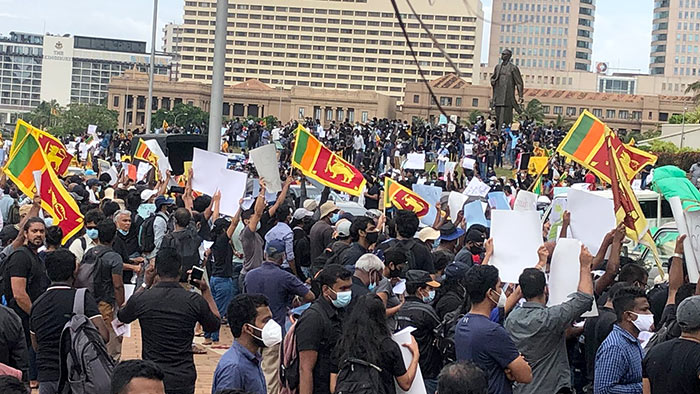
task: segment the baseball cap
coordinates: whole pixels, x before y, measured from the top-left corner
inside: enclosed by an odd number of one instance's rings
[[[465,234],[465,231],[463,229],[456,226],[452,222],[447,222],[440,227],[440,240],[451,241],[456,240]]]
[[[436,230],[431,227],[425,227],[419,231],[417,235],[419,239],[423,242],[425,242],[429,240],[435,240],[439,238],[441,233],[437,230]]]
[[[306,199],[303,204],[303,208],[309,211],[315,211],[318,206],[318,203],[313,199]]]
[[[440,287],[440,283],[432,279],[432,278],[428,272],[423,270],[409,270],[406,274],[406,280],[407,284],[426,284],[430,286],[435,288]]]
[[[474,228],[471,228],[467,231],[466,236],[466,241],[469,242],[469,241],[474,242],[481,242],[485,241],[486,237],[484,233],[483,232],[479,230]]]
[[[161,209],[159,208],[163,205],[171,205],[176,203],[173,199],[165,197],[166,196],[160,196],[156,197],[155,202],[156,210]]]
[[[466,264],[461,262],[456,261],[447,265],[445,269],[445,274],[447,278],[461,278],[465,276],[467,271],[470,267]]]
[[[336,233],[337,231],[339,237],[342,238],[346,238],[350,236],[350,231],[351,223],[349,220],[345,219],[340,219],[336,224]]]
[[[692,296],[682,301],[679,305],[676,314],[676,318],[681,329],[688,331],[700,328],[700,296]]]
[[[313,216],[313,212],[308,210],[304,208],[299,208],[294,211],[293,215],[293,219],[298,220],[300,220],[304,218],[304,217]]]
[[[265,247],[265,253],[269,256],[270,256],[285,252],[285,245],[284,241],[277,239],[273,239],[269,241],[268,241]]]
[[[159,192],[155,191],[157,190],[150,189],[146,189],[142,191],[140,195],[142,202],[146,202],[147,201]]]

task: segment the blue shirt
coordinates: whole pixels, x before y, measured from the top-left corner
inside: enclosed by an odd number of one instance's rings
[[[261,361],[261,355],[252,353],[236,341],[234,341],[230,349],[221,357],[214,373],[212,388],[212,394],[215,394],[218,390],[227,389],[239,389],[256,394],[267,394],[264,375],[260,365]]]
[[[272,240],[282,240],[285,244],[285,262],[289,262],[295,258],[294,254],[293,239],[294,238],[292,229],[285,222],[279,222],[269,230],[265,235],[265,243],[269,242]]]
[[[285,320],[289,307],[294,296],[304,297],[310,290],[296,276],[284,270],[274,263],[266,261],[259,267],[248,272],[245,277],[246,292],[251,293],[256,293],[265,295],[269,302],[273,318],[280,326],[285,327]]]
[[[596,394],[642,394],[642,368],[643,352],[639,340],[615,323],[612,331],[601,345],[596,354],[595,367],[594,388]]]
[[[455,344],[457,360],[463,360],[472,361],[486,373],[489,387],[488,394],[512,394],[512,384],[507,378],[503,370],[520,355],[514,343],[502,326],[481,315],[468,313],[457,323],[455,335]]]

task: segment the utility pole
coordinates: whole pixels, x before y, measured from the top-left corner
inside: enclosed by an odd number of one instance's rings
[[[215,27],[215,36],[214,59],[211,90],[210,107],[210,113],[208,129],[208,151],[213,152],[220,152],[221,148],[221,135],[224,81],[226,50],[227,28],[228,4],[228,0],[217,0]]]
[[[153,9],[152,34],[151,39],[150,67],[149,68],[149,81],[147,103],[146,101],[145,121],[146,133],[151,133],[152,104],[153,96],[153,87],[155,55],[156,38],[157,20],[157,14],[158,0],[154,0]]]

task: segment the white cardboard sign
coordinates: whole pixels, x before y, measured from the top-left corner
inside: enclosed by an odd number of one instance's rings
[[[549,290],[549,295],[548,306],[558,305],[570,299],[570,294],[577,292],[580,275],[580,252],[582,243],[579,240],[570,238],[561,238],[557,240],[551,261],[548,286]],[[594,301],[590,310],[582,315],[585,317],[594,317],[598,315],[597,309]]]
[[[537,249],[542,245],[542,235],[538,211],[491,210],[491,235],[493,239],[494,251],[490,264],[498,268],[501,280],[506,283],[517,283],[520,275],[525,268],[534,267],[538,261]]]
[[[425,153],[408,153],[406,162],[404,164],[404,169],[410,169],[425,170]]]
[[[249,152],[249,156],[254,165],[259,176],[265,180],[266,190],[272,193],[277,193],[281,191],[282,187],[279,172],[279,166],[277,158],[277,152],[274,144],[268,144],[255,149],[254,149]]]
[[[222,180],[217,177],[221,169],[226,169],[228,160],[226,156],[216,153],[209,152],[194,147],[192,165],[193,174],[192,185],[193,190],[212,196],[221,187]]]
[[[467,186],[463,193],[464,195],[471,196],[476,196],[485,197],[490,191],[491,187],[478,179],[477,177],[473,177]]]
[[[599,251],[602,241],[606,234],[617,227],[613,201],[604,197],[588,192],[575,189],[570,189],[567,198],[567,209],[571,215],[571,219],[570,228],[572,237],[581,241],[589,250],[591,254],[595,256]]]
[[[537,195],[531,192],[525,190],[521,190],[517,193],[513,209],[517,211],[537,211]]]

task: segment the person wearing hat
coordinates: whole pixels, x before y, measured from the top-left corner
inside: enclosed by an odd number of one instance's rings
[[[441,353],[435,344],[435,328],[442,322],[431,305],[434,299],[436,289],[440,288],[440,283],[436,282],[426,270],[408,270],[406,274],[406,294],[405,302],[397,314],[398,328],[402,329],[409,326],[417,328],[412,334],[418,343],[420,351],[419,364],[422,372],[427,393],[435,393],[437,382],[437,377],[442,367],[443,362]]]
[[[331,201],[327,201],[320,206],[320,219],[313,225],[309,234],[310,242],[310,257],[313,262],[331,242],[333,234],[333,226],[340,218],[340,209]]]
[[[467,294],[464,284],[466,276],[469,266],[460,262],[452,262],[446,266],[444,271],[445,277],[441,284],[441,286],[436,293],[434,304],[437,315],[442,320],[447,313],[457,310],[464,304]]]
[[[154,201],[158,194],[158,191],[154,189],[144,189],[140,194],[141,202],[137,210],[138,215],[142,217],[144,220],[156,211]]]
[[[456,226],[451,222],[448,221],[440,227],[440,235],[439,240],[440,242],[436,250],[437,251],[445,251],[450,253],[454,256],[457,251],[457,246],[461,237],[465,235],[465,231],[461,228]]]
[[[432,251],[435,245],[435,241],[440,237],[440,232],[431,227],[425,227],[419,231],[417,235],[419,240],[424,243],[427,248]]]
[[[642,363],[643,384],[644,392],[653,394],[662,393],[698,393],[700,389],[700,294],[684,299],[677,308],[676,318],[681,330],[681,336],[677,338],[659,344],[649,349]]]
[[[290,225],[291,228],[292,226],[295,261],[297,263],[297,267],[301,269],[304,278],[310,277],[310,271],[311,261],[309,249],[310,249],[310,240],[308,235],[313,224],[313,212],[304,208],[299,208],[294,211]]]
[[[350,230],[352,223],[346,219],[340,219],[336,224],[334,233],[330,245],[324,249],[323,253],[313,260],[312,259],[311,274],[314,277],[325,265],[332,264],[340,264],[340,257],[345,250],[349,248],[352,242],[352,239],[350,235]]]
[[[265,260],[261,266],[250,271],[245,277],[245,288],[248,293],[262,294],[267,297],[273,320],[281,327],[285,326],[285,321],[291,305],[291,300],[298,295],[305,303],[314,301],[315,296],[298,277],[281,268],[286,254],[286,245],[283,240],[273,239],[266,243],[264,252]],[[267,393],[277,393],[280,389],[280,382],[277,377],[279,364],[280,346],[270,346],[262,349],[262,368],[267,381]],[[280,340],[284,336],[285,330],[281,328]]]
[[[476,226],[480,225],[471,225],[466,233],[465,242],[464,247],[456,254],[455,261],[460,261],[470,266],[476,264],[480,264],[484,259],[485,248],[484,243],[486,239],[486,235],[482,228]]]
[[[320,212],[317,201],[313,199],[307,199],[303,201],[302,207],[305,209],[312,212],[313,216],[314,222],[318,220],[320,217]]]

